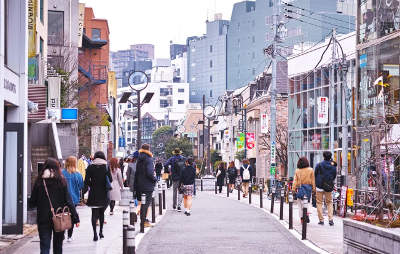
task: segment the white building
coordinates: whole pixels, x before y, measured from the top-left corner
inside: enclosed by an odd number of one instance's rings
[[[0,186],[0,217],[1,223],[0,230],[0,234],[21,234],[23,229],[23,223],[26,219],[27,195],[27,100],[28,44],[28,4],[32,1],[24,0],[0,0],[0,110]]]
[[[171,60],[171,65],[174,69],[174,82],[179,82],[186,83],[188,82],[187,77],[187,52],[185,52],[180,55],[178,55],[175,59]]]

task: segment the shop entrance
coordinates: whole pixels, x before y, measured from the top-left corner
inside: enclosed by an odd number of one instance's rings
[[[4,123],[4,138],[3,185],[3,197],[2,230],[3,234],[23,234],[23,161],[24,157],[23,152],[24,132],[23,131],[24,123]]]

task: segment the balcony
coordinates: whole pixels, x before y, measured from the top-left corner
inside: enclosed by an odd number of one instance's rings
[[[88,79],[88,83],[92,85],[96,85],[103,84],[107,82],[108,74],[108,69],[107,64],[103,61],[90,61],[82,57],[79,58],[79,63],[78,70],[82,75]]]

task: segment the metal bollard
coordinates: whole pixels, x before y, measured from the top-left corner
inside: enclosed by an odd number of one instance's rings
[[[284,198],[284,192],[285,191],[281,190],[280,201],[280,218],[278,219],[283,220],[283,214]]]
[[[270,213],[273,213],[274,209],[274,205],[275,191],[275,187],[272,187],[271,203],[271,205]]]
[[[122,236],[123,242],[123,254],[125,254],[127,253],[126,246],[127,246],[126,241],[127,229],[129,225],[129,212],[127,210],[123,210],[123,238]]]
[[[306,239],[307,227],[307,210],[308,202],[307,198],[303,198],[303,214],[302,231],[302,240],[305,240]]]
[[[249,191],[248,189],[249,193],[249,204],[251,204],[252,200],[252,187],[250,183],[249,187]]]
[[[203,179],[201,177],[201,191],[203,191]]]
[[[240,186],[238,186],[238,200],[240,200]]]
[[[146,211],[143,209],[145,204],[146,204],[146,196],[147,195],[143,194],[141,196],[141,202],[140,219],[141,219],[140,224],[140,233],[144,233],[144,224],[146,217],[147,211]]]
[[[294,200],[292,191],[290,191],[288,196],[289,206],[289,229],[293,229],[293,202]]]
[[[135,228],[133,226],[129,225],[127,228],[126,239],[126,254],[135,254]]]
[[[162,215],[162,193],[160,192],[158,193],[159,201],[159,215]]]
[[[131,199],[129,206],[129,214],[130,222],[129,224],[133,226],[134,226],[137,221],[137,215],[135,206],[135,202],[132,200]]]
[[[215,182],[215,194],[217,194],[217,182]]]
[[[261,184],[259,184],[260,194],[260,208],[263,208],[263,185]]]
[[[163,209],[166,209],[166,187],[165,183],[163,183],[162,188],[162,200],[163,198],[162,205]]]
[[[155,205],[155,199],[153,194],[152,201],[152,205],[151,203],[152,210],[151,208],[152,212],[152,223],[155,223],[156,222],[156,218]]]
[[[229,195],[230,189],[229,184],[227,184],[227,197],[229,197]]]

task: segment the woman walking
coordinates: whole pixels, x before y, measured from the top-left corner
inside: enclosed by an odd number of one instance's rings
[[[104,238],[103,230],[104,220],[104,213],[109,203],[109,193],[108,193],[111,188],[112,177],[109,170],[107,168],[107,162],[104,153],[100,151],[95,153],[92,163],[88,166],[84,183],[84,194],[90,188],[87,205],[92,208],[92,215],[91,220],[94,234],[93,241],[97,241],[99,236],[100,238]],[[96,223],[98,219],[100,223],[100,231],[98,236],[97,234]]]
[[[238,174],[237,173],[237,167],[236,169],[234,161],[231,161],[229,165],[227,173],[228,175],[228,184],[230,192],[233,192],[236,179]]]
[[[218,165],[217,176],[217,184],[219,188],[219,193],[223,192],[222,191],[222,187],[223,187],[226,175],[226,164],[223,162],[222,162]]]
[[[66,159],[65,166],[65,168],[62,172],[65,179],[67,183],[69,193],[71,197],[73,203],[75,207],[80,203],[80,194],[83,187],[83,180],[82,175],[78,172],[77,171],[77,159],[75,156],[71,156]],[[68,242],[72,241],[72,237],[74,225],[72,225],[72,228],[68,230],[68,236],[67,240]]]
[[[242,179],[242,187],[243,195],[244,199],[249,193],[249,187],[251,179],[253,176],[253,169],[250,165],[250,164],[249,160],[245,159],[243,160],[243,164],[240,168],[240,176]]]
[[[298,201],[299,211],[299,216],[302,223],[303,219],[303,199],[308,199],[308,203],[309,202],[313,191],[315,193],[316,188],[315,181],[314,171],[309,165],[309,163],[306,157],[301,157],[298,161],[293,184],[293,190],[297,191],[296,196]],[[308,215],[306,215],[307,224],[310,220]]]
[[[62,248],[64,237],[64,232],[55,232],[53,228],[51,205],[55,210],[68,206],[71,214],[72,223],[79,227],[79,217],[69,194],[67,184],[61,173],[59,161],[51,158],[46,160],[43,171],[41,171],[34,185],[29,203],[31,207],[37,207],[37,221],[40,243],[40,254],[49,254],[50,250],[51,239],[53,235],[53,254],[62,254]]]
[[[179,186],[183,189],[184,201],[185,215],[189,216],[191,215],[192,199],[193,194],[194,190],[194,185],[196,173],[196,169],[194,168],[193,163],[194,162],[193,158],[188,158],[185,162],[185,166],[184,170],[181,171],[180,178],[180,182]]]
[[[110,192],[110,215],[113,215],[115,205],[116,201],[120,201],[121,199],[121,191],[123,188],[123,181],[121,171],[119,167],[118,159],[113,157],[110,161],[110,166],[112,178],[112,189]]]

